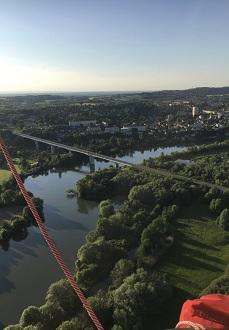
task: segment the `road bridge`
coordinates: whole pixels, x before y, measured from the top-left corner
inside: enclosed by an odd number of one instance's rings
[[[123,160],[111,157],[97,153],[93,152],[80,148],[76,147],[72,147],[67,145],[44,139],[25,134],[13,132],[13,134],[21,137],[29,139],[35,141],[36,150],[37,149],[39,149],[39,143],[42,143],[47,144],[51,146],[51,152],[54,152],[56,147],[67,150],[73,152],[77,152],[88,156],[89,158],[89,163],[93,165],[94,163],[94,158],[109,161],[114,163],[117,165],[134,166],[134,164],[127,162]]]
[[[44,143],[50,145],[53,153],[55,147],[61,148],[72,152],[76,152],[87,155],[89,158],[90,167],[93,167],[95,158],[104,160],[112,162],[118,165],[122,165],[132,167],[139,170],[145,171],[162,176],[171,177],[180,180],[184,180],[190,182],[190,184],[195,184],[203,186],[206,186],[210,188],[217,188],[218,190],[225,191],[229,189],[228,187],[221,186],[219,185],[206,182],[193,178],[172,173],[164,170],[151,168],[143,165],[139,165],[119,159],[111,157],[104,155],[79,148],[66,145],[40,138],[20,133],[13,132],[15,135],[35,141],[36,147],[38,149],[38,142]]]

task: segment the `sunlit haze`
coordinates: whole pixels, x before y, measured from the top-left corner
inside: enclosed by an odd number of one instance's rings
[[[173,89],[183,89],[204,86],[228,86],[229,68],[229,45],[228,41],[229,29],[229,22],[228,18],[229,6],[228,0],[125,0],[22,0],[0,0],[0,92],[52,92],[109,91],[131,91]]]

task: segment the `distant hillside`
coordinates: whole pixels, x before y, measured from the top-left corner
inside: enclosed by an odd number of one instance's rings
[[[229,95],[229,87],[215,87],[217,88],[211,87],[198,87],[196,88],[184,90],[164,90],[156,92],[146,93],[144,93],[144,98],[163,99],[170,99],[168,100],[177,99],[183,99],[186,97],[197,97],[199,98],[208,96],[225,95]]]

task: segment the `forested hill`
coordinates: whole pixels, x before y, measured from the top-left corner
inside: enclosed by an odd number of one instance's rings
[[[182,99],[186,97],[200,97],[225,95],[229,95],[229,87],[197,87],[199,88],[195,88],[183,90],[165,90],[154,92],[149,93],[145,93],[143,94],[149,98],[158,99],[171,99],[169,100],[178,99]]]

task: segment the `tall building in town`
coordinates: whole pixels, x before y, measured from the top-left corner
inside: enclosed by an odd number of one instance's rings
[[[198,115],[199,114],[199,110],[198,107],[194,106],[193,105],[192,112],[192,116],[194,117]]]

